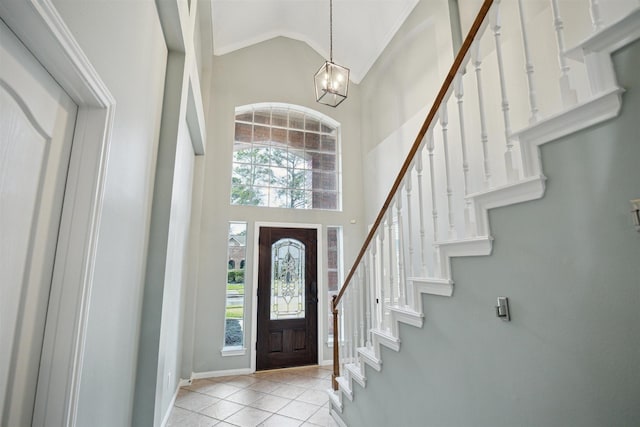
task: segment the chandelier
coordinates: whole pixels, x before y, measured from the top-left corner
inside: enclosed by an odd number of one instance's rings
[[[349,69],[345,67],[338,65],[333,62],[333,22],[332,18],[333,14],[333,0],[330,0],[330,59],[324,63],[316,73],[314,77],[314,81],[316,97],[317,102],[333,107],[337,107],[342,102],[346,99],[348,90],[349,80]]]

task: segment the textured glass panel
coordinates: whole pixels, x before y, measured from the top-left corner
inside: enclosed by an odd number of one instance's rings
[[[309,116],[305,116],[305,129],[309,131],[313,131],[318,132],[320,129],[320,122],[319,120]]]
[[[340,209],[340,190],[337,130],[329,125],[313,114],[281,106],[266,106],[251,112],[238,112],[236,116],[233,156],[233,173],[231,183],[231,203],[238,205],[254,205],[287,208],[317,209]],[[335,194],[324,196],[327,191]]]
[[[272,245],[271,278],[271,320],[305,318],[305,244],[295,239],[281,239]]]
[[[252,138],[252,126],[249,124],[240,123],[236,123],[235,128],[235,141],[242,142],[251,142]]]
[[[271,111],[269,110],[265,110],[263,111],[255,111],[254,114],[254,122],[257,123],[270,124],[271,122]]]
[[[304,114],[299,112],[294,111],[290,111],[289,114],[289,127],[295,129],[304,129]]]
[[[274,109],[273,111],[272,109],[272,125],[275,126],[283,127],[287,127],[288,123],[288,112],[289,111],[285,110]]]
[[[270,132],[271,128],[266,126],[264,126],[254,125],[254,133],[253,138],[254,142],[261,142],[270,141],[271,137],[270,136]]]

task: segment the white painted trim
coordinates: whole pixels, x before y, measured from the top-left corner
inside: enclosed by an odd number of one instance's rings
[[[579,61],[583,60],[584,54],[595,52],[605,52],[609,54],[627,45],[640,38],[640,7],[637,7],[627,15],[612,23],[605,28],[591,35],[575,46],[565,51],[565,55],[571,58]]]
[[[340,426],[338,427],[348,427],[346,424],[335,410],[331,409],[330,410],[330,415],[335,422]],[[340,404],[340,408],[339,406],[340,411],[342,411],[342,404]]]
[[[163,417],[160,425],[163,427],[167,426],[169,419],[174,408],[175,402],[176,400],[181,386],[182,388],[182,384],[180,383],[176,389],[172,398]]]
[[[327,389],[326,391],[329,397],[330,405],[337,408],[341,413],[343,409],[341,394],[342,393],[332,390],[334,389]]]
[[[180,379],[178,387],[180,388],[192,385],[192,380],[190,379]]]
[[[475,238],[455,241],[441,242],[435,244],[440,253],[440,278],[448,279],[452,277],[451,272],[451,257],[471,256],[485,256],[490,254],[492,249],[492,237],[479,237]]]
[[[357,352],[360,356],[362,360],[374,369],[380,373],[382,366],[382,360],[377,356],[375,352],[372,348],[363,347],[357,349]]]
[[[481,236],[487,236],[489,232],[489,225],[488,210],[495,208],[537,199],[544,195],[546,178],[542,175],[539,175],[522,180],[513,184],[509,184],[486,191],[477,193],[467,196],[473,202],[475,209],[477,233]],[[442,277],[452,277],[449,275]]]
[[[240,369],[220,370],[215,371],[197,372],[192,373],[192,379],[202,379],[222,377],[240,375],[247,375],[251,374],[256,371],[251,369],[245,368]]]
[[[449,279],[440,279],[425,277],[414,277],[407,279],[414,284],[413,285],[415,290],[418,291],[414,295],[425,294],[451,297],[453,293],[454,282]],[[419,305],[414,305],[417,307],[421,307],[421,301]]]
[[[340,128],[341,124],[334,119],[316,110],[303,106],[291,103],[271,102],[263,102],[261,103],[256,103],[239,106],[235,108],[235,113],[236,115],[250,111],[264,109],[273,108],[283,110],[291,110],[304,113],[306,115],[313,117],[326,123],[335,128]]]
[[[615,117],[620,113],[623,89],[616,86],[607,91],[601,93],[589,100],[581,103],[567,110],[544,119],[533,125],[521,130],[511,135],[520,142],[524,179],[541,175],[541,161],[538,146],[576,132]]]
[[[348,364],[344,365],[344,368],[348,374],[350,380],[354,380],[364,388],[366,387],[366,378],[359,365],[354,364]]]
[[[84,53],[50,0],[31,0],[18,2],[1,2],[0,16],[79,107],[66,186],[44,338],[33,422],[33,426],[54,425],[75,425],[76,421],[86,330],[103,198],[105,167],[107,161],[115,111],[115,100]]]
[[[227,349],[223,348],[220,352],[222,357],[226,357],[243,356],[246,354],[247,350],[245,347],[238,349],[232,349],[234,348]]]
[[[318,307],[317,314],[318,318],[317,322],[317,362],[324,361],[324,347],[323,343],[324,331],[324,322],[321,322],[322,311],[326,308],[327,301],[326,300],[327,291],[324,277],[321,273],[324,262],[323,226],[319,224],[291,223],[269,222],[255,222],[254,229],[253,264],[252,311],[250,356],[251,364],[251,371],[256,372],[257,320],[258,264],[259,235],[260,227],[298,228],[317,229],[317,258],[316,262],[317,268],[317,277]]]
[[[331,359],[326,359],[328,360],[323,360],[319,361],[318,365],[321,366],[332,366],[333,364],[333,360]],[[333,343],[332,344],[333,346]]]
[[[343,376],[341,376],[336,378],[336,382],[338,383],[339,389],[350,401],[353,401],[353,393],[350,385],[348,380]]]

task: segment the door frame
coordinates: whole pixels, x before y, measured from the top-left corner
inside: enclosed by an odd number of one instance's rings
[[[78,108],[62,210],[42,351],[33,421],[33,426],[56,425],[75,425],[78,405],[87,321],[103,202],[105,173],[115,112],[115,100],[57,11],[51,0],[0,1],[0,17],[74,101]]]
[[[317,351],[318,363],[322,363],[322,357],[324,330],[325,327],[322,314],[326,306],[326,297],[324,275],[322,275],[324,263],[324,249],[323,226],[319,224],[293,223],[267,222],[255,222],[254,226],[253,253],[252,290],[251,329],[250,368],[251,372],[256,372],[257,344],[257,314],[258,306],[257,301],[258,285],[259,251],[259,233],[261,227],[288,228],[293,228],[316,229],[317,233],[317,259],[316,272],[318,287],[317,334]]]

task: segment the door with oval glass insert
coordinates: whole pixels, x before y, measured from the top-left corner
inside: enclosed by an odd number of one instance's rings
[[[260,227],[259,246],[257,345],[256,368],[260,370],[317,364],[317,229]]]

